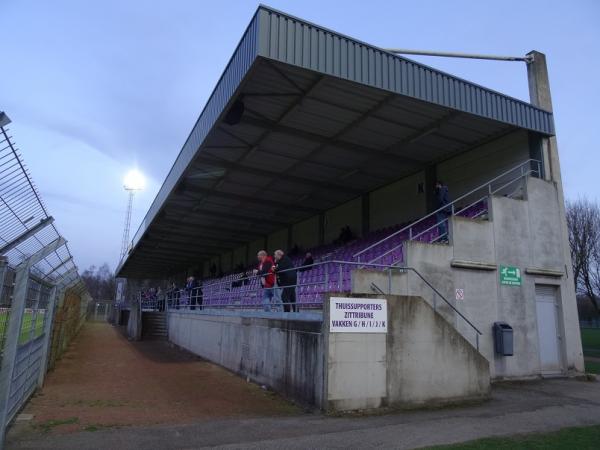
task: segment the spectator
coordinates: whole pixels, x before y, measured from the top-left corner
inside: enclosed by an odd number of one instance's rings
[[[175,283],[173,282],[170,289],[172,298],[171,302],[172,308],[173,306],[177,309],[179,309],[180,296],[180,292]]]
[[[311,266],[314,264],[314,260],[312,254],[309,252],[307,252],[303,261],[301,265],[303,267],[298,270],[301,271],[305,271],[312,270],[312,268],[306,266]]]
[[[198,286],[197,282],[193,276],[189,276],[187,280],[185,288],[186,294],[190,301],[190,309],[195,310],[195,307],[198,303]],[[202,304],[202,300],[200,297],[200,305]]]
[[[164,311],[165,309],[165,297],[163,294],[161,287],[159,286],[156,290],[156,295],[158,306],[159,311]]]
[[[348,224],[340,229],[340,233],[337,242],[341,243],[339,244],[344,244],[349,242],[354,239],[354,235]]]
[[[274,254],[275,263],[274,270],[277,276],[277,285],[283,288],[281,297],[283,304],[284,312],[296,312],[296,295],[297,273],[290,258],[281,250],[277,250]]]
[[[436,181],[434,190],[436,205],[436,219],[438,230],[438,242],[448,242],[448,221],[449,211],[446,206],[450,203],[449,198],[449,194],[448,187],[440,180]]]
[[[260,282],[263,289],[263,308],[265,312],[271,312],[271,303],[276,300],[275,287],[276,278],[273,271],[273,259],[268,255],[266,251],[262,250],[257,253],[258,267],[253,271],[254,275],[260,275]]]

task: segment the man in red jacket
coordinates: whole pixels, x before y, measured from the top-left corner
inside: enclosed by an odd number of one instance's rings
[[[272,257],[268,255],[266,251],[262,250],[257,253],[258,265],[257,269],[254,270],[254,274],[260,276],[260,280],[263,291],[263,296],[262,300],[264,311],[269,312],[271,311],[271,304],[276,297],[275,292],[275,286],[276,278],[274,272],[274,263]]]

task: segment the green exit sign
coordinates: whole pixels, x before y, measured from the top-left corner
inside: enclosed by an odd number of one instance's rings
[[[521,286],[522,283],[521,272],[519,268],[510,266],[504,266],[500,265],[500,283],[504,285]]]

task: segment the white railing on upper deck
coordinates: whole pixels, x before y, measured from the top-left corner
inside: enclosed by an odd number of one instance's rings
[[[491,195],[504,192],[509,197],[515,196],[515,192],[506,192],[506,190],[520,181],[531,175],[542,177],[542,165],[540,160],[529,159],[504,172],[436,210],[428,214],[371,245],[354,254],[352,258],[361,263],[361,257],[371,250],[375,249],[391,239],[404,233],[408,235],[403,241],[420,240],[424,236],[445,224],[445,232],[437,235],[429,240],[430,244],[448,237],[448,217],[436,222],[431,226],[424,225],[427,220],[436,217],[440,213],[446,213],[450,216],[461,215],[483,202]],[[403,245],[401,243],[386,250],[367,262],[373,263],[399,249]],[[476,218],[488,212],[486,204],[482,209],[469,217]],[[461,204],[466,201],[466,206]]]

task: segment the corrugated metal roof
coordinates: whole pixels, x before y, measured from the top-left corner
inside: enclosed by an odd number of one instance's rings
[[[549,135],[554,133],[552,113],[478,85],[332,31],[267,7],[260,7],[258,11],[259,27],[258,55],[271,59],[418,99],[460,111],[466,112]]]
[[[174,258],[172,263],[195,259],[195,250],[216,254],[235,243],[230,229],[246,229],[250,222],[260,235],[314,214],[413,171],[424,164],[461,151],[518,128],[553,134],[552,114],[528,104],[271,9],[261,5],[254,16],[132,241],[133,250],[116,271],[130,272],[132,264],[139,267],[156,253],[168,254],[177,245],[157,244],[175,237],[184,244],[184,231],[196,229],[208,230],[222,240],[201,244],[198,235],[186,247],[185,257]],[[222,117],[234,100],[243,97],[245,108],[242,119],[233,126],[223,123]],[[275,175],[286,173],[278,193],[268,189]],[[266,193],[260,189],[268,191],[269,205],[255,201]],[[311,183],[323,191],[318,196],[306,188]],[[183,231],[168,233],[178,223]]]

